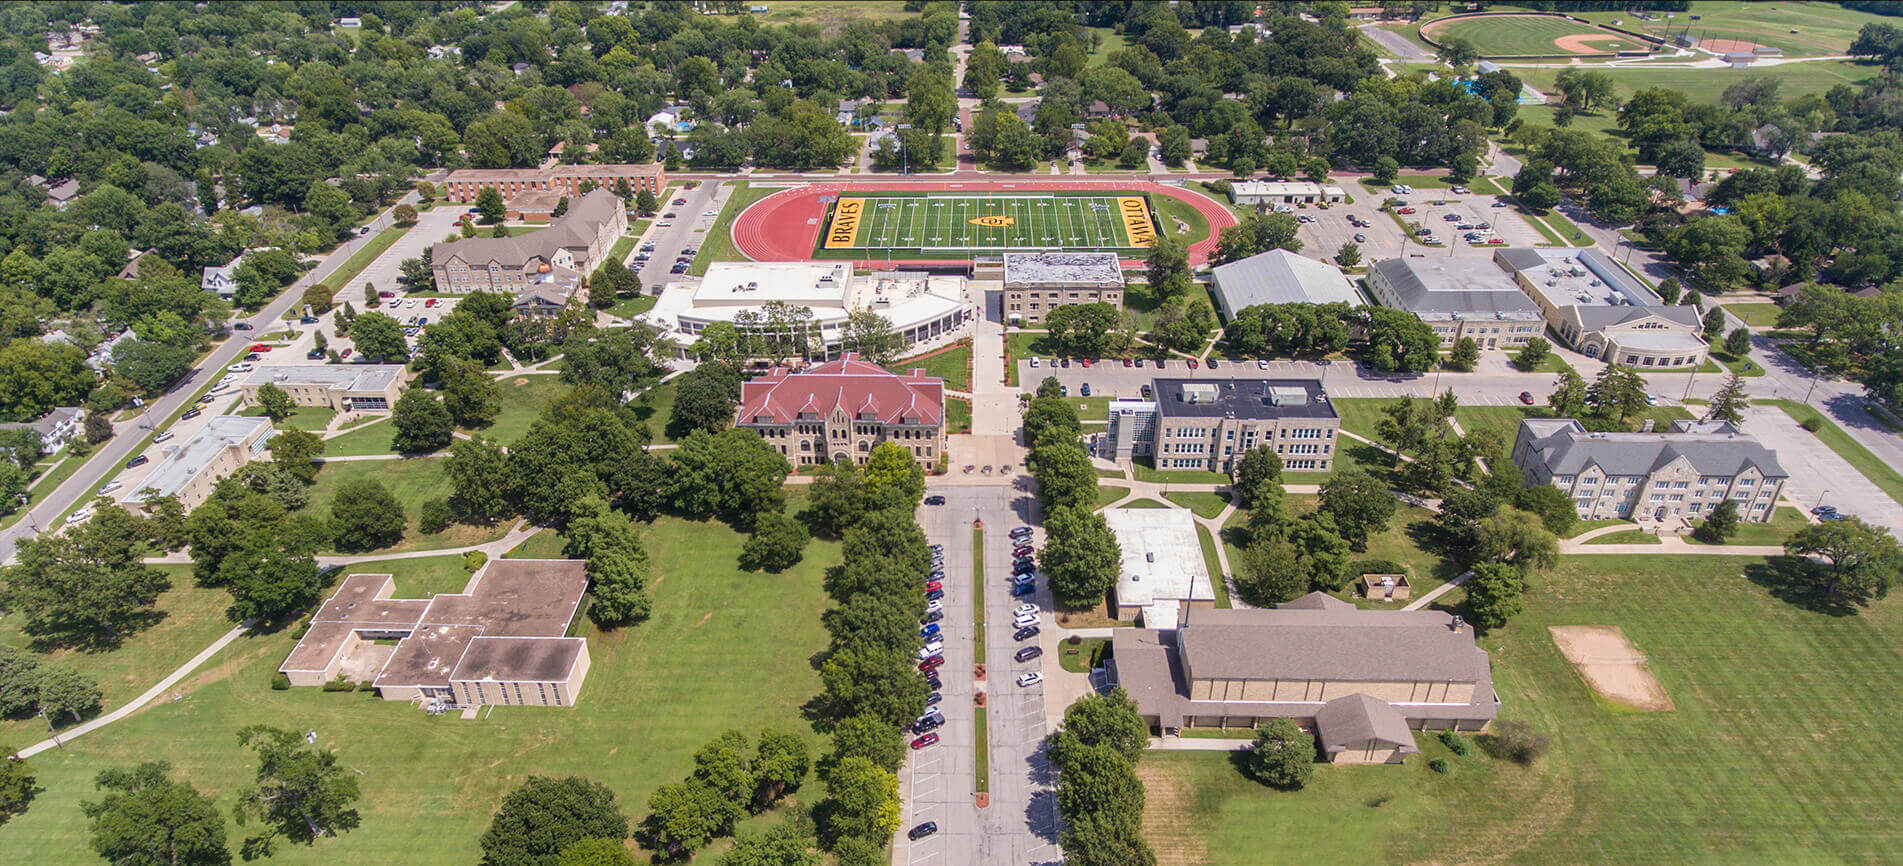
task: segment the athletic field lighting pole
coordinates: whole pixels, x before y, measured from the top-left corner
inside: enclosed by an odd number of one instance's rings
[[[912,125],[901,123],[895,127],[901,133],[897,136],[902,156],[902,176],[909,174],[909,153],[903,133],[912,129]]]

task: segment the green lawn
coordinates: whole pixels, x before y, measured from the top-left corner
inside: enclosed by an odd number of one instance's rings
[[[1120,508],[1131,509],[1166,509],[1170,507],[1167,504],[1150,498],[1138,498],[1124,504]]]
[[[1725,372],[1736,372],[1746,378],[1762,377],[1766,372],[1762,365],[1745,357],[1734,356],[1720,349],[1711,349],[1710,354],[1710,360],[1699,368],[1699,372],[1706,372],[1705,367],[1711,366],[1711,362],[1715,361],[1722,365]]]
[[[1217,551],[1216,542],[1207,526],[1198,523],[1197,531],[1205,563],[1206,571],[1210,578],[1215,600],[1215,608],[1224,609],[1232,607],[1225,576]]]
[[[644,293],[631,298],[619,299],[608,311],[611,315],[624,319],[631,319],[652,309],[658,301],[658,296]]]
[[[821,585],[824,570],[839,561],[837,544],[815,540],[801,565],[769,578],[738,571],[734,554],[744,538],[722,524],[664,518],[645,532],[652,568],[653,617],[645,624],[605,635],[583,625],[594,667],[573,709],[495,707],[473,720],[429,716],[407,703],[379,701],[363,693],[326,693],[314,688],[271,691],[267,681],[294,643],[294,630],[241,640],[180,686],[184,699],[159,705],[30,762],[43,791],[26,812],[0,827],[1,861],[43,864],[96,864],[78,801],[97,797],[91,780],[102,769],[161,757],[172,762],[176,774],[216,798],[219,812],[229,815],[238,793],[255,771],[255,759],[236,745],[236,730],[258,721],[317,733],[319,743],[340,752],[343,764],[360,774],[362,823],[359,829],[306,846],[281,845],[273,864],[395,863],[464,864],[479,860],[478,838],[504,795],[532,774],[587,776],[614,789],[621,807],[638,821],[653,789],[689,775],[694,750],[728,727],[754,734],[768,725],[806,737],[816,757],[826,749],[798,708],[820,689],[810,656],[827,644],[818,616],[829,604]],[[774,814],[742,821],[741,832],[754,832],[784,817]],[[811,779],[797,798],[810,806],[823,787]],[[229,829],[234,850],[244,829]],[[725,843],[701,857],[712,863]]]
[[[1218,516],[1229,503],[1228,494],[1213,492],[1172,492],[1165,494],[1165,499],[1189,509],[1198,516],[1212,519]]]
[[[948,397],[945,401],[945,410],[946,432],[952,434],[970,433],[972,425],[972,414],[971,401],[955,397]]]
[[[1431,738],[1417,738],[1426,753],[1403,767],[1318,767],[1313,782],[1300,793],[1277,792],[1242,778],[1219,753],[1149,753],[1139,766],[1147,787],[1146,834],[1161,862],[1238,864],[1295,862],[1716,863],[1874,862],[1886,860],[1903,840],[1890,793],[1903,779],[1903,750],[1897,749],[1895,707],[1903,694],[1890,657],[1903,629],[1894,600],[1849,617],[1782,600],[1760,583],[1767,573],[1762,561],[1743,557],[1575,556],[1533,581],[1525,613],[1508,628],[1485,636],[1504,718],[1525,721],[1554,738],[1551,751],[1529,769],[1479,756],[1452,759],[1453,773],[1434,775],[1421,759],[1446,753]],[[1622,626],[1676,705],[1675,712],[1642,713],[1616,709],[1597,699],[1552,645],[1547,625],[1602,624]]]
[[[1075,646],[1067,641],[1059,644],[1060,652],[1060,665],[1064,671],[1080,674],[1087,674],[1090,669],[1090,660],[1095,654],[1099,646],[1109,643],[1108,638],[1083,638]]]
[[[1588,545],[1640,544],[1661,544],[1660,540],[1655,534],[1639,529],[1630,529],[1611,533],[1586,540],[1583,544]]]
[[[1098,40],[1096,48],[1091,52],[1088,66],[1100,66],[1107,62],[1109,53],[1125,48],[1126,43],[1124,37],[1112,28],[1106,27],[1089,28],[1090,36]]]
[[[382,231],[351,256],[323,282],[338,293],[339,298],[361,297],[361,287],[356,287],[356,291],[346,291],[361,272],[410,229],[400,227],[392,227]]]
[[[1449,189],[1456,184],[1443,175],[1412,174],[1402,173],[1391,183],[1380,183],[1371,178],[1361,178],[1359,182],[1379,198],[1392,197],[1392,187],[1398,185],[1410,186],[1418,191],[1434,189],[1444,190]]]
[[[566,541],[564,537],[552,529],[545,529],[533,535],[506,553],[503,558],[508,559],[534,559],[561,558]]]
[[[1127,285],[1125,293],[1125,308],[1130,312],[1133,324],[1140,332],[1147,332],[1154,328],[1156,312],[1164,301],[1150,292],[1147,283],[1136,282]],[[1187,296],[1193,301],[1199,300],[1210,304],[1213,311],[1214,307],[1206,285],[1200,282],[1192,284]]]
[[[1596,69],[1610,76],[1615,84],[1615,98],[1621,102],[1639,89],[1654,87],[1682,91],[1693,104],[1718,101],[1727,87],[1749,78],[1764,78],[1779,81],[1779,98],[1787,100],[1808,94],[1821,94],[1837,84],[1844,83],[1855,87],[1878,74],[1882,67],[1846,61],[1825,61],[1821,60],[1737,70],[1727,68],[1676,68],[1649,66],[1604,67]],[[1563,66],[1515,67],[1512,71],[1525,82],[1546,93],[1556,93],[1554,79]]]
[[[1563,241],[1573,246],[1593,246],[1594,240],[1587,235],[1573,222],[1565,216],[1557,209],[1552,209],[1541,217],[1559,234]]]
[[[1100,483],[1097,489],[1097,495],[1096,508],[1101,509],[1128,495],[1130,491],[1129,487],[1111,486],[1105,486]]]
[[[1180,238],[1192,244],[1209,237],[1211,230],[1208,220],[1193,206],[1172,196],[1161,195],[1150,198],[1158,219],[1158,229],[1161,234]],[[1198,291],[1206,291],[1200,282],[1193,286]]]
[[[1455,413],[1455,420],[1469,433],[1481,427],[1492,427],[1501,431],[1509,443],[1513,440],[1521,420],[1529,418],[1547,418],[1553,415],[1547,406],[1490,405],[1486,406],[1460,406]],[[1660,405],[1647,408],[1646,413],[1629,420],[1629,427],[1636,431],[1647,417],[1655,422],[1655,427],[1662,429],[1675,420],[1687,420],[1697,417],[1680,405]]]
[[[1596,520],[1579,520],[1575,522],[1571,530],[1563,538],[1576,538],[1591,530],[1612,526],[1634,526],[1633,521],[1617,519],[1600,519]]]
[[[327,406],[299,406],[295,412],[275,425],[280,429],[293,427],[310,432],[321,433],[335,416],[337,411]],[[242,409],[232,414],[250,417],[260,417],[264,415],[263,409],[256,406]]]
[[[1139,457],[1134,459],[1134,477],[1136,481],[1166,483],[1211,483],[1226,484],[1233,480],[1224,473],[1199,470],[1157,470],[1152,459]]]
[[[380,423],[362,426],[324,441],[326,457],[361,456],[395,453],[391,446],[396,430],[387,420]]]
[[[1007,385],[1018,386],[1018,361],[1038,356],[1048,363],[1055,354],[1055,349],[1047,343],[1047,335],[1040,332],[1011,332],[1006,334],[1006,371]],[[1034,390],[1041,378],[1041,370],[1034,374],[1036,380],[1026,384],[1028,390]]]
[[[725,182],[730,191],[729,197],[714,224],[715,228],[707,234],[706,238],[688,271],[693,276],[704,276],[708,265],[718,261],[744,261],[746,257],[738,253],[732,241],[731,227],[738,214],[748,206],[778,190],[751,186],[743,180]]]
[[[1724,305],[1728,312],[1742,320],[1746,325],[1754,329],[1769,329],[1775,327],[1781,308],[1772,303],[1738,303]]]
[[[1796,401],[1759,399],[1754,401],[1758,405],[1778,406],[1799,423],[1814,419],[1822,426],[1813,434],[1893,499],[1903,503],[1903,476],[1846,433],[1832,420],[1814,408]]]
[[[972,391],[971,376],[972,350],[969,339],[961,340],[953,346],[922,357],[895,362],[890,368],[899,374],[912,369],[922,369],[926,375],[943,378],[948,389],[968,392]]]
[[[545,405],[568,388],[557,375],[523,375],[498,379],[501,392],[501,410],[496,419],[487,427],[472,431],[485,438],[507,444],[515,442],[526,433]]]
[[[1761,523],[1741,522],[1733,536],[1726,543],[1730,545],[1782,545],[1793,532],[1809,524],[1807,517],[1797,508],[1782,506],[1776,508],[1770,521]],[[1693,535],[1686,535],[1686,541],[1693,544],[1705,544]]]
[[[506,533],[506,526],[479,527],[455,524],[435,535],[422,535],[416,527],[422,504],[432,499],[447,498],[452,490],[445,468],[446,457],[423,457],[329,463],[322,467],[310,492],[310,502],[302,512],[328,518],[331,513],[331,502],[344,483],[366,479],[377,481],[387,487],[404,510],[407,525],[403,540],[386,550],[392,552],[444,549],[488,542]]]
[[[1560,233],[1544,221],[1545,216],[1554,213],[1550,210],[1542,214],[1537,214],[1524,207],[1514,208],[1522,217],[1527,224],[1536,230],[1541,236],[1545,245],[1558,246],[1569,246]]]
[[[677,394],[677,387],[672,381],[650,387],[635,398],[630,405],[637,419],[647,423],[656,443],[667,443],[672,441],[666,430],[671,421],[674,402]]]

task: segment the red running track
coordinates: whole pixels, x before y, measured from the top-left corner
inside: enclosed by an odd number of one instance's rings
[[[1190,205],[1210,223],[1210,235],[1188,247],[1191,266],[1203,264],[1213,255],[1220,230],[1239,223],[1228,208],[1205,196],[1182,188],[1141,181],[1038,181],[1028,179],[1009,182],[873,183],[818,183],[775,192],[750,206],[735,219],[730,229],[737,250],[754,261],[812,261],[826,213],[825,197],[886,191],[1002,192],[1027,190],[1131,191],[1171,197]],[[891,260],[892,265],[923,265],[969,258],[954,256],[942,259]],[[889,263],[885,258],[858,262],[863,268]],[[1124,261],[1126,267],[1141,267],[1140,260]]]

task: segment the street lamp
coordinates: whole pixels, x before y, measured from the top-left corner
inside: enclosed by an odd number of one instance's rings
[[[1820,507],[1823,503],[1824,499],[1831,490],[1827,487],[1820,495],[1815,505]]]
[[[902,176],[909,173],[909,153],[903,133],[913,128],[911,124],[902,123],[895,125],[900,134],[896,136],[902,156]]]
[[[1813,392],[1821,375],[1827,375],[1827,368],[1820,366],[1813,370],[1813,376],[1811,384],[1807,390],[1805,398],[1803,402],[1808,406]]]

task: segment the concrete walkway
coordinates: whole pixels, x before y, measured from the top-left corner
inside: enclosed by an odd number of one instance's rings
[[[1450,581],[1426,593],[1407,604],[1401,609],[1409,611],[1422,609],[1436,599],[1462,584],[1473,574],[1470,570],[1459,575]]]
[[[18,757],[27,758],[106,726],[126,717],[160,697],[186,676],[190,674],[243,634],[252,624],[253,620],[247,620],[230,630],[154,686],[123,706],[19,751]]]
[[[1195,737],[1191,738],[1178,737],[1160,738],[1154,737],[1149,740],[1148,748],[1154,750],[1205,751],[1240,751],[1253,747],[1253,737],[1240,739]]]

